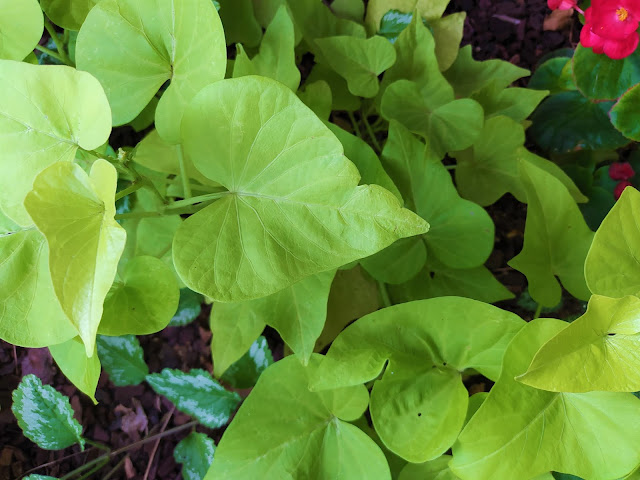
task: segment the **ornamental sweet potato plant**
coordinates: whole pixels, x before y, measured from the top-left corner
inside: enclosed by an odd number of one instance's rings
[[[525,148],[525,129],[550,154],[618,148],[635,139],[635,53],[619,61],[579,46],[572,58],[558,56],[541,66],[528,89],[510,86],[530,73],[505,61],[474,61],[470,45],[459,49],[465,13],[444,15],[448,1],[360,0],[180,0],[2,0],[0,59],[0,338],[20,347],[48,347],[59,368],[76,387],[93,400],[102,368],[116,386],[146,383],[194,420],[131,446],[198,425],[226,429],[217,446],[209,436],[193,431],[174,449],[185,479],[454,479],[471,480],[552,479],[564,474],[586,479],[638,478],[640,435],[640,363],[638,359],[640,304],[640,192],[624,184],[594,227],[580,208],[591,200],[562,161],[546,159]],[[28,374],[13,393],[12,409],[25,435],[45,450],[90,445],[107,451],[61,478],[105,478],[104,466],[129,448],[113,450],[84,435],[67,397]],[[524,247],[508,264],[526,276],[529,294],[539,308],[531,322],[491,304],[514,296],[484,266],[494,247],[495,225],[485,209],[508,193],[527,206]],[[193,321],[204,302],[211,303],[213,371],[168,369],[150,374],[137,337]],[[589,304],[576,321],[539,317],[543,308],[558,305],[564,293]],[[145,134],[139,143],[113,151],[109,135],[125,125]],[[602,158],[612,181],[630,182],[636,174],[633,165]],[[287,357],[275,362],[262,332],[273,327],[286,345]],[[470,395],[465,383],[470,376],[483,376],[491,391]],[[564,133],[581,124],[580,141]]]

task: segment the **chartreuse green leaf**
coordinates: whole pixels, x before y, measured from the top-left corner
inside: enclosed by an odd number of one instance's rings
[[[371,0],[368,4],[365,22],[368,29],[372,32],[376,32],[382,27],[382,20],[386,13],[393,10],[403,13],[411,14],[417,10],[422,17],[429,21],[439,19],[443,14],[450,0]]]
[[[529,478],[551,470],[570,473],[583,478],[616,479],[630,472],[640,461],[640,400],[629,394],[602,392],[580,393],[555,393],[533,388],[516,381],[514,377],[524,373],[535,353],[543,344],[567,327],[567,323],[552,319],[537,319],[526,325],[513,340],[505,352],[502,373],[483,404],[464,429],[453,447],[453,460],[450,464],[451,470],[463,480],[510,480],[516,478]]]
[[[360,177],[354,165],[344,157],[341,143],[305,105],[287,88],[273,80],[257,77],[244,77],[215,83],[200,92],[186,111],[183,121],[184,150],[204,175],[226,187],[230,192],[184,221],[174,239],[174,263],[179,274],[189,287],[219,301],[243,301],[272,294],[308,276],[333,269],[377,252],[400,238],[423,233],[429,228],[427,222],[401,206],[393,194],[376,185],[357,186]],[[216,145],[215,152],[209,148],[212,143]]]
[[[278,9],[281,5],[286,4],[286,0],[253,0],[253,5],[254,13],[261,26],[266,28],[270,24]]]
[[[64,342],[79,334],[62,309],[55,294],[49,271],[49,250],[44,236],[36,229],[17,230],[0,233],[0,338],[12,344],[25,347],[38,348]]]
[[[439,67],[441,71],[445,71],[450,68],[455,61],[458,55],[464,31],[464,25],[466,17],[466,12],[457,12],[429,22],[429,26],[436,42],[435,51]]]
[[[410,280],[421,271],[425,264],[427,259],[427,249],[424,240],[418,236],[399,240],[383,250],[371,256],[361,260],[360,263],[365,270],[377,280],[389,284],[401,284]]]
[[[573,73],[578,90],[587,98],[591,100],[615,100],[630,88],[640,82],[640,54],[636,52],[621,60],[614,60],[604,55],[594,53],[591,48],[586,48],[579,44],[573,56]]]
[[[89,12],[100,0],[40,0],[40,5],[47,16],[56,24],[68,30],[79,30]]]
[[[100,375],[101,367],[100,361],[94,350],[91,356],[87,356],[86,350],[82,340],[79,336],[60,344],[50,346],[49,350],[56,363],[64,375],[81,391],[91,398],[94,404],[98,403],[95,397],[95,393]]]
[[[145,362],[143,357],[144,353],[137,338],[133,335],[126,335],[115,337],[100,335],[97,338],[97,352],[104,369],[115,386],[139,385],[149,373],[148,367]]]
[[[548,91],[544,90],[536,90],[525,88],[502,88],[498,82],[494,81],[489,85],[474,93],[471,98],[479,103],[483,108],[486,117],[489,118],[494,116],[503,115],[511,118],[516,122],[520,123],[527,119],[544,98],[548,96]]]
[[[10,234],[21,230],[20,226],[16,224],[16,223],[6,216],[2,210],[0,210],[0,235]]]
[[[640,103],[640,83],[624,93],[612,108],[609,114],[613,126],[618,130],[626,137],[636,141],[640,141],[640,128],[634,120],[634,112],[638,112],[638,107]]]
[[[413,463],[419,463],[436,458],[448,450],[462,428],[467,412],[468,394],[462,382],[461,372],[469,368],[474,368],[489,378],[497,378],[500,372],[503,352],[509,342],[525,322],[513,314],[483,303],[459,297],[443,297],[396,305],[367,315],[346,328],[332,344],[312,386],[318,390],[356,385],[376,379],[388,363],[381,380],[375,382],[371,395],[370,410],[375,429],[386,446],[393,452]]]
[[[279,480],[286,478],[341,478],[357,480],[373,479],[390,480],[389,468],[382,452],[366,434],[347,422],[357,419],[366,409],[368,397],[366,389],[360,385],[323,392],[311,392],[308,387],[322,357],[314,354],[306,368],[295,357],[288,357],[274,364],[263,373],[256,386],[241,407],[219,443],[212,466],[204,480],[211,480],[221,478]]]
[[[13,403],[11,409],[17,420],[25,436],[35,443],[41,448],[49,450],[59,450],[78,443],[84,449],[84,440],[81,435],[82,427],[73,417],[74,413],[68,399],[50,386],[42,384],[39,378],[31,374],[23,377],[18,387],[12,394]]]
[[[217,0],[220,5],[220,16],[223,24],[227,44],[241,43],[248,47],[256,47],[260,42],[262,35],[262,29],[255,16],[253,6],[252,0]]]
[[[260,336],[251,346],[247,352],[237,361],[229,367],[221,378],[222,381],[227,383],[236,388],[250,388],[255,385],[263,371],[273,363],[273,357],[266,340],[264,336]]]
[[[296,30],[299,30],[306,42],[313,51],[315,49],[314,41],[319,38],[346,35],[364,38],[366,34],[365,28],[360,24],[350,20],[340,18],[334,15],[327,4],[313,0],[285,0],[296,26]],[[321,52],[314,51],[317,58]]]
[[[166,327],[176,312],[179,304],[180,292],[174,273],[168,266],[159,259],[149,256],[139,256],[128,261],[122,274],[117,276],[104,301],[104,310],[98,332],[103,335],[117,336],[126,334],[143,335],[154,333]]]
[[[146,379],[156,393],[164,396],[173,403],[181,411],[194,417],[204,425],[213,429],[221,427],[227,423],[240,402],[241,398],[237,393],[227,391],[205,371],[200,369],[194,369],[187,373],[173,369],[165,368],[161,372],[148,375]]]
[[[433,460],[428,462],[417,464],[410,463],[406,465],[400,473],[398,480],[460,480],[449,468],[448,465],[452,458],[450,455],[443,455]]]
[[[167,80],[172,81],[158,104],[156,112],[156,127],[160,135],[169,143],[178,143],[180,139],[180,123],[184,108],[201,88],[224,77],[226,66],[226,49],[222,24],[211,0],[185,0],[178,2],[158,2],[154,0],[103,0],[90,11],[78,35],[76,55],[78,68],[94,75],[103,86],[112,109],[112,125],[122,125],[134,119],[145,107]],[[199,61],[193,61],[194,54]]]
[[[38,43],[42,35],[44,25],[43,15],[37,0],[0,0],[0,11],[2,11],[2,16],[0,19],[0,59],[4,59],[21,61],[32,51]]]
[[[640,209],[640,192],[630,187],[624,190],[622,195],[605,218],[594,236],[593,243],[588,253],[585,265],[585,272],[587,284],[592,293],[617,298],[632,295],[640,296],[640,271],[637,267],[640,257],[640,228],[636,222]]]
[[[191,432],[188,436],[181,440],[175,447],[173,455],[176,462],[182,464],[182,478],[185,480],[202,480],[205,476],[214,458],[215,446],[214,441],[205,434],[196,432]]]
[[[360,98],[351,94],[348,89],[347,82],[335,72],[327,66],[320,64],[315,64],[305,83],[305,87],[312,83],[324,82],[328,85],[331,92],[331,99],[330,110],[337,110],[354,111],[359,109],[362,103]],[[322,103],[326,104],[326,93],[323,88],[323,94]],[[318,114],[317,108],[313,108],[307,101],[304,102]],[[317,115],[323,120],[328,120],[328,116]],[[316,103],[320,99],[315,99]]]
[[[529,291],[533,299],[544,306],[551,307],[559,303],[562,293],[558,278],[566,290],[578,299],[586,300],[591,296],[585,280],[584,263],[594,235],[587,225],[577,205],[564,185],[550,174],[524,161],[521,165],[521,176],[527,195],[528,208],[523,250],[507,263],[527,276]]]
[[[517,378],[520,382],[538,389],[560,392],[614,391],[621,392],[635,392],[640,390],[640,378],[637,353],[640,342],[640,325],[637,314],[640,310],[640,299],[634,296],[628,296],[618,299],[593,294],[590,300],[587,312],[542,346],[533,359],[526,373]]]
[[[96,149],[106,142],[111,131],[109,106],[100,84],[90,75],[65,66],[38,66],[25,63],[0,60],[0,150],[4,158],[0,165],[0,206],[6,215],[18,224],[27,226],[33,224],[23,205],[27,193],[31,190],[34,178],[44,169],[57,161],[73,161],[78,147],[88,150]]]
[[[34,182],[33,189],[25,198],[25,206],[39,230],[43,232],[50,249],[50,267],[53,286],[62,308],[78,331],[85,345],[87,356],[93,355],[95,348],[95,338],[103,311],[103,303],[115,278],[117,266],[126,241],[126,233],[114,219],[115,212],[114,199],[117,181],[116,169],[104,159],[94,161],[89,176],[78,165],[68,162],[57,162],[38,175]]]
[[[179,301],[177,310],[169,324],[171,326],[184,326],[195,320],[201,314],[203,300],[203,296],[187,288],[180,289]]]
[[[343,77],[347,82],[349,90],[353,95],[369,98],[377,95],[379,88],[378,76],[394,64],[396,60],[396,53],[394,48],[384,37],[376,36],[367,39],[349,36],[337,36],[318,39],[314,42],[322,53],[330,67]]]
[[[295,92],[299,87],[301,75],[296,65],[294,25],[288,13],[286,6],[282,5],[267,28],[263,39],[260,45],[259,53],[250,60],[241,45],[237,46],[239,50],[235,60],[233,73],[234,77],[249,75],[259,75],[271,78],[279,81]]]
[[[332,110],[333,98],[331,88],[327,82],[322,80],[311,82],[305,82],[304,89],[297,92],[298,96],[320,119],[328,122]],[[331,123],[328,127],[332,128]]]
[[[364,19],[365,7],[364,0],[334,0],[331,4],[331,9],[338,17],[350,19],[356,22],[362,23]]]
[[[243,302],[233,303],[215,303],[212,312],[212,318],[217,323],[223,323],[231,325],[237,322],[238,318],[247,317],[254,318],[262,324],[261,328],[251,322],[247,321],[247,326],[251,325],[250,332],[259,333],[265,325],[269,325],[276,329],[290,348],[299,355],[302,362],[306,364],[310,357],[317,339],[322,331],[326,317],[328,297],[335,271],[329,271],[308,277],[270,296]],[[225,372],[216,364],[214,371],[217,376]],[[254,339],[247,344],[243,342],[245,350],[240,352],[242,356]],[[228,352],[230,347],[221,345],[223,352]],[[227,343],[231,340],[227,337],[219,340]],[[216,360],[216,349],[214,349],[214,363]],[[250,336],[245,338],[250,341]]]

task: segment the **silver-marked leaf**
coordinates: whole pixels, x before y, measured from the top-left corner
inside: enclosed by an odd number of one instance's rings
[[[35,474],[32,474],[24,478],[24,480],[59,480],[55,477],[53,477]]]
[[[32,51],[38,43],[43,33],[44,23],[43,15],[37,0],[0,0],[0,11],[2,14],[0,17],[0,59],[4,59],[21,61]]]
[[[167,80],[172,81],[158,104],[156,112],[156,127],[160,135],[169,143],[178,143],[180,139],[180,123],[184,109],[193,96],[203,87],[224,77],[226,66],[226,49],[222,23],[211,0],[184,0],[177,2],[166,0],[103,0],[91,10],[78,34],[76,57],[78,68],[94,75],[103,86],[111,106],[114,125],[122,125],[134,119],[144,108]]]
[[[115,386],[120,386],[137,385],[144,381],[149,372],[148,367],[143,358],[144,353],[137,338],[132,335],[127,335],[115,337],[99,335],[97,338],[97,352],[104,369]]]
[[[174,263],[179,274],[189,287],[219,301],[227,302],[248,300],[272,294],[306,277],[344,265],[377,252],[400,238],[423,233],[429,228],[427,222],[402,207],[392,194],[377,185],[358,186],[359,176],[355,166],[344,157],[341,143],[313,113],[288,89],[275,81],[258,77],[243,77],[214,83],[200,92],[185,113],[183,127],[185,152],[204,175],[226,187],[229,193],[187,219],[179,229],[174,240]],[[209,148],[212,142],[216,145],[215,151]]]
[[[58,161],[73,161],[78,147],[88,150],[94,150],[106,142],[111,131],[110,110],[103,90],[98,81],[90,75],[65,66],[38,66],[25,63],[0,60],[0,150],[4,160],[0,163],[0,206],[6,215],[20,225],[31,225],[32,222],[23,205],[27,193],[31,190],[34,179],[45,168]]]
[[[255,385],[263,371],[273,363],[273,358],[265,337],[260,336],[243,356],[229,367],[221,378],[222,381],[236,388],[251,388]]]
[[[171,326],[184,326],[190,323],[198,317],[202,309],[202,304],[204,300],[201,294],[194,292],[187,288],[180,289],[179,301],[177,310],[169,324]]]
[[[49,450],[55,450],[62,449],[77,443],[84,449],[84,440],[81,435],[82,427],[73,417],[74,412],[67,398],[48,385],[43,385],[38,377],[32,374],[24,376],[18,387],[12,394],[13,404],[11,408],[25,436],[34,442],[41,448]]]
[[[237,393],[227,391],[206,371],[199,369],[194,369],[187,373],[178,370],[165,368],[161,373],[148,375],[146,379],[156,393],[164,396],[177,406],[179,410],[194,417],[204,425],[210,428],[218,428],[226,424],[239,404],[241,399]]]
[[[40,5],[48,17],[57,25],[68,30],[79,30],[89,12],[100,0],[40,0]]]
[[[81,338],[79,336],[60,344],[50,346],[49,350],[56,363],[62,372],[79,390],[87,395],[92,400],[94,404],[98,403],[95,397],[95,393],[99,379],[101,370],[101,363],[94,349],[94,351],[91,356],[87,356],[86,350]]]
[[[173,455],[176,462],[182,464],[182,476],[184,480],[202,480],[205,476],[214,458],[215,446],[214,441],[204,433],[192,432],[178,443],[175,448]]]
[[[58,162],[44,170],[35,180],[34,187],[25,200],[25,206],[39,229],[47,239],[50,251],[50,268],[54,289],[63,309],[78,331],[85,345],[88,357],[94,354],[95,338],[102,315],[104,301],[116,275],[116,269],[126,241],[126,233],[114,219],[115,213],[114,199],[117,181],[116,169],[108,162],[100,159],[94,162],[89,176],[78,165],[68,162]]]

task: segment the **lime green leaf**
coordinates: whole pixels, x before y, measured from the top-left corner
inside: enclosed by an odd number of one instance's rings
[[[23,205],[24,198],[31,189],[35,176],[56,161],[73,161],[78,146],[89,151],[95,149],[106,143],[111,130],[109,107],[100,84],[91,75],[63,66],[37,66],[19,62],[0,61],[0,149],[3,153],[3,160],[0,164],[0,205],[5,214],[20,225],[28,225],[32,223]]]
[[[183,131],[185,151],[202,173],[229,189],[229,194],[190,217],[179,228],[174,241],[174,262],[181,277],[189,287],[219,301],[243,301],[272,294],[308,276],[333,269],[381,250],[399,238],[424,233],[429,227],[425,221],[402,207],[393,195],[379,186],[357,186],[359,176],[354,165],[345,158],[340,142],[290,90],[275,81],[256,77],[244,77],[215,83],[200,92],[185,113]],[[213,142],[217,145],[214,152],[208,146]]]
[[[142,111],[159,89],[168,79],[172,82],[162,96],[156,110],[156,126],[161,136],[170,143],[178,143],[180,138],[180,123],[184,109],[191,99],[201,88],[224,77],[226,66],[226,50],[223,29],[214,5],[210,0],[184,0],[180,2],[163,2],[159,4],[153,0],[108,0],[99,2],[88,15],[79,33],[77,44],[77,64],[79,69],[87,71],[97,78],[103,86],[112,109],[112,120],[114,125],[122,125],[132,120]],[[196,54],[198,61],[189,60]]]
[[[464,480],[511,480],[515,478],[528,478],[552,470],[570,473],[585,478],[617,478],[626,474],[640,462],[638,446],[640,442],[640,401],[631,394],[593,392],[580,394],[547,392],[530,387],[518,382],[513,378],[525,372],[536,351],[546,342],[567,327],[567,323],[552,319],[537,319],[526,325],[513,340],[505,353],[502,373],[486,400],[464,429],[453,448],[453,460],[449,467]]]
[[[187,288],[180,289],[179,301],[177,310],[169,324],[171,326],[184,326],[192,322],[200,315],[203,301],[203,296]]]
[[[212,307],[210,318],[210,326],[212,333],[211,347],[214,366],[214,375],[219,378],[226,372],[229,367],[246,354],[265,328],[265,324],[261,310],[254,308],[253,302],[229,303],[221,303],[215,302]]]
[[[215,445],[213,440],[203,433],[191,432],[188,436],[183,439],[176,445],[173,455],[176,462],[182,464],[182,478],[185,480],[202,480],[205,476],[214,458]]]
[[[561,289],[556,276],[570,293],[577,298],[586,300],[591,296],[584,277],[584,263],[594,235],[587,225],[577,205],[562,183],[546,172],[528,163],[521,163],[522,180],[527,193],[528,210],[523,250],[508,263],[512,267],[526,275],[530,294],[533,299],[544,306],[551,307],[557,304],[561,298]]]
[[[474,93],[471,98],[482,105],[486,118],[501,115],[509,117],[519,123],[523,122],[536,108],[544,98],[548,96],[548,91],[542,90],[542,91],[525,88],[503,88],[498,85],[498,82],[494,81],[488,86]]]
[[[253,0],[253,5],[254,13],[261,26],[266,28],[270,24],[278,9],[281,5],[286,4],[286,0]]]
[[[141,383],[149,373],[149,371],[143,357],[144,353],[137,338],[132,335],[127,335],[114,337],[99,335],[97,338],[97,352],[104,369],[108,373],[110,378],[114,385],[119,386],[137,385]]]
[[[314,40],[319,38],[335,36],[346,35],[363,38],[367,35],[363,26],[353,21],[336,17],[324,2],[312,0],[286,0],[290,12],[297,28],[313,51],[314,49]],[[315,51],[317,57],[319,52]]]
[[[635,295],[640,296],[640,271],[637,267],[640,257],[640,229],[636,222],[640,205],[640,192],[633,188],[626,188],[620,198],[603,221],[594,237],[592,245],[588,253],[585,266],[586,281],[591,292],[595,294],[618,298],[628,295]]]
[[[77,31],[79,30],[89,12],[100,0],[40,0],[40,5],[47,16],[57,25],[65,29]]]
[[[314,82],[309,83],[309,81],[305,82],[304,90],[298,91],[298,96],[321,120],[328,121],[332,110],[333,96],[329,84],[323,80],[319,80]]]
[[[298,88],[301,76],[296,64],[294,26],[286,7],[282,5],[267,28],[258,54],[250,60],[240,45],[234,66],[234,77],[256,74],[278,80],[295,92]]]
[[[286,478],[330,478],[390,480],[389,469],[383,454],[371,439],[356,427],[345,422],[359,417],[366,408],[368,397],[366,389],[361,385],[319,393],[309,391],[308,385],[322,357],[318,355],[313,355],[308,367],[303,367],[295,357],[288,357],[274,364],[263,373],[256,386],[241,407],[220,441],[212,466],[204,480],[211,480],[221,478],[279,480]]]
[[[321,81],[325,82],[330,86],[332,106],[330,105],[329,111],[334,110],[354,111],[359,109],[361,105],[360,98],[351,94],[348,89],[347,82],[335,72],[324,65],[316,64],[313,68],[304,85]],[[325,117],[318,115],[322,120],[328,120],[328,115]],[[317,114],[317,109],[315,109],[305,101]]]
[[[594,53],[592,49],[578,45],[572,59],[574,77],[578,90],[587,98],[591,100],[615,100],[630,88],[640,82],[640,53],[636,52],[621,60],[614,60],[604,55]]]
[[[49,250],[44,236],[36,229],[16,231],[0,235],[0,338],[15,345],[36,348],[64,342],[76,336],[78,333],[60,306],[55,294],[49,271]]]
[[[171,269],[159,259],[148,256],[134,258],[128,262],[122,275],[117,278],[109,291],[104,303],[104,311],[98,332],[103,335],[117,336],[126,334],[143,335],[154,333],[166,327],[177,310],[179,301],[179,290],[175,276]]]
[[[365,9],[365,5],[363,0],[334,0],[331,4],[332,11],[339,17],[349,19],[359,23],[362,23],[364,19]]]
[[[0,0],[0,10],[2,13],[0,20],[0,58],[4,59],[21,61],[32,51],[38,43],[43,33],[44,23],[42,12],[37,0]]]
[[[399,240],[383,250],[371,256],[361,260],[360,263],[364,269],[378,281],[390,284],[401,284],[408,281],[417,275],[421,271],[425,264],[427,259],[427,249],[425,243],[422,238],[416,237]]]
[[[248,47],[257,47],[262,37],[262,29],[257,20],[254,13],[252,0],[217,0],[220,4],[220,16],[224,29],[227,44],[241,43]]]
[[[261,336],[251,345],[249,350],[237,361],[229,367],[221,378],[223,382],[227,383],[235,388],[251,388],[255,385],[263,371],[273,363],[273,358],[265,337]]]
[[[640,309],[640,299],[634,296],[628,296],[618,299],[595,295],[590,298],[587,312],[565,329],[546,343],[536,354],[526,373],[517,378],[520,382],[535,388],[557,392],[577,392],[600,391],[634,392],[640,390],[640,376],[637,356],[640,328],[638,321],[638,313]]]
[[[357,321],[345,329],[332,344],[314,382],[313,389],[334,388],[360,384],[377,378],[388,360],[382,379],[375,382],[371,398],[371,414],[374,426],[386,446],[393,452],[413,463],[419,463],[439,457],[452,445],[461,429],[466,416],[468,397],[460,372],[472,367],[489,378],[499,376],[504,349],[524,322],[516,315],[473,300],[456,297],[446,297],[401,304],[375,312]],[[438,322],[424,322],[425,318],[437,318]]]
[[[140,132],[146,129],[151,126],[154,121],[157,108],[159,101],[158,97],[153,97],[144,109],[140,112],[136,118],[129,122],[129,124],[136,132]]]
[[[80,337],[76,337],[63,343],[51,346],[49,348],[51,355],[62,372],[77,388],[91,398],[94,404],[98,403],[95,397],[95,393],[100,375],[101,369],[100,361],[94,349],[91,356],[87,356],[85,347]]]
[[[377,32],[381,26],[381,21],[384,15],[391,10],[395,10],[402,13],[408,13],[412,14],[417,9],[420,15],[428,21],[434,20],[440,18],[444,12],[450,0],[370,0],[368,4],[365,22],[368,29],[372,32]]]
[[[64,311],[78,331],[85,345],[88,357],[93,355],[96,335],[102,314],[104,301],[114,280],[119,259],[126,241],[126,233],[114,219],[115,211],[114,201],[117,179],[116,169],[105,160],[99,159],[92,166],[89,176],[79,166],[69,162],[57,162],[40,173],[34,182],[34,187],[25,200],[25,206],[39,230],[44,233],[50,248],[50,267],[54,290]]]
[[[638,110],[640,99],[640,83],[633,87],[623,94],[617,102],[612,108],[609,114],[613,126],[618,130],[626,137],[636,141],[640,141],[640,128],[635,121],[635,114]]]
[[[353,95],[369,98],[377,95],[379,88],[378,76],[394,64],[396,60],[395,48],[383,37],[377,36],[366,39],[347,36],[336,36],[317,39],[315,43],[326,59],[329,65],[333,69],[347,81],[349,90]]]
[[[528,70],[520,68],[509,62],[495,59],[483,61],[477,61],[472,58],[472,47],[468,45],[459,50],[458,56],[453,65],[443,74],[453,87],[457,98],[469,97],[474,93],[495,82],[495,88],[500,90],[505,88],[515,81],[530,74]]]
[[[48,385],[43,386],[39,378],[31,374],[23,377],[18,387],[12,394],[13,404],[11,409],[17,420],[25,436],[35,443],[41,448],[49,450],[59,450],[78,443],[84,449],[84,440],[81,435],[82,427],[73,417],[74,413],[68,399]]]
[[[429,22],[430,27],[435,40],[435,51],[439,67],[441,71],[445,71],[450,68],[457,58],[463,36],[464,25],[466,17],[466,12],[458,12]]]
[[[194,369],[187,373],[178,370],[165,368],[161,372],[148,375],[146,379],[155,392],[166,397],[181,411],[196,418],[205,426],[215,429],[227,424],[241,399],[237,393],[227,391],[205,371],[200,369]]]
[[[452,458],[450,455],[444,455],[431,461],[419,464],[407,464],[401,472],[397,480],[460,480],[449,468],[448,465]]]

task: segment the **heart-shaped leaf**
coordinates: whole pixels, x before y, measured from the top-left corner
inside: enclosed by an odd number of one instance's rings
[[[40,172],[58,160],[73,161],[78,147],[88,150],[94,150],[106,142],[111,131],[109,106],[101,86],[91,75],[65,66],[38,66],[25,63],[0,60],[0,149],[4,158],[0,165],[0,206],[6,215],[20,225],[32,225],[31,221],[23,205],[23,201],[32,187],[33,181]],[[55,98],[66,100],[55,102]]]
[[[144,381],[149,372],[148,366],[146,364],[143,357],[144,353],[137,338],[132,335],[127,335],[115,337],[99,335],[97,338],[97,352],[104,369],[108,374],[110,379],[114,385],[119,386],[137,385]]]
[[[114,219],[115,213],[114,199],[117,181],[116,169],[108,162],[101,159],[95,161],[88,176],[78,165],[68,162],[58,162],[47,168],[35,179],[33,188],[25,200],[25,206],[37,226],[47,239],[50,251],[50,267],[54,290],[64,311],[77,329],[86,347],[87,356],[92,356],[95,348],[95,338],[103,311],[103,304],[115,277],[118,263],[126,241],[126,233]]]
[[[90,11],[78,35],[76,55],[78,68],[94,75],[103,86],[112,109],[112,125],[122,125],[134,119],[144,108],[167,80],[171,80],[171,84],[162,96],[156,111],[156,126],[160,135],[169,143],[178,143],[180,139],[180,123],[184,109],[191,99],[201,88],[224,77],[226,66],[226,48],[222,24],[211,0],[185,0],[178,2],[157,2],[153,0],[103,0]],[[198,62],[190,61],[192,55],[197,55]]]
[[[41,38],[44,26],[44,22],[43,15],[37,0],[0,0],[0,10],[3,14],[0,18],[0,59],[4,59],[22,61],[35,47]]]
[[[429,226],[424,220],[402,207],[392,194],[378,186],[358,186],[359,176],[354,165],[343,156],[341,143],[290,90],[275,81],[257,77],[244,77],[215,83],[200,92],[185,113],[183,127],[185,152],[205,176],[224,185],[230,191],[219,200],[188,218],[179,229],[174,240],[174,263],[179,274],[189,287],[219,301],[243,301],[272,294],[310,275],[330,270],[377,252],[399,238],[425,233]],[[215,153],[208,147],[212,142],[216,144]]]
[[[321,478],[345,478],[357,480],[373,479],[390,480],[389,468],[382,452],[368,436],[356,427],[346,422],[357,418],[365,411],[368,397],[366,389],[361,385],[318,393],[309,391],[308,385],[322,358],[314,354],[306,368],[294,357],[288,357],[273,365],[263,373],[258,383],[241,407],[219,443],[212,466],[204,480],[223,478],[258,478],[266,480],[280,480],[284,478],[307,478],[312,475]]]
[[[40,5],[47,16],[57,25],[65,29],[77,31],[84,22],[89,12],[100,0],[40,0]]]
[[[49,348],[50,353],[63,374],[81,391],[91,398],[94,404],[98,403],[95,397],[95,393],[100,375],[101,369],[101,363],[94,350],[92,356],[87,356],[85,348],[81,338],[79,336],[63,343],[51,346]]]
[[[382,379],[375,382],[371,398],[371,415],[375,429],[386,446],[393,452],[413,463],[419,463],[436,458],[446,452],[454,442],[462,428],[467,412],[468,394],[462,382],[461,372],[469,368],[474,368],[489,378],[497,378],[500,372],[503,352],[509,342],[525,322],[513,314],[473,300],[456,297],[444,297],[396,305],[365,316],[345,329],[332,344],[314,382],[313,389],[334,388],[360,384],[378,378],[387,362]]]

